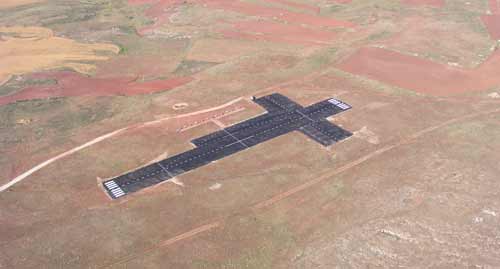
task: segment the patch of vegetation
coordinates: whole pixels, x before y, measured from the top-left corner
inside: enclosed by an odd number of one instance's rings
[[[445,6],[443,8],[434,10],[434,17],[443,20],[452,21],[461,24],[467,25],[473,31],[477,33],[484,34],[488,34],[487,30],[479,18],[486,13],[486,10],[489,10],[488,0],[475,1],[474,4],[479,6],[472,8],[469,1],[456,0],[454,1],[447,1]]]
[[[100,30],[107,31],[113,27],[120,30],[124,34],[130,34],[135,35],[135,28],[149,24],[151,20],[142,15],[142,9],[128,5],[127,1],[123,0],[82,0],[78,1],[70,0],[52,0],[30,5],[22,6],[12,9],[0,10],[0,25],[16,25],[43,26],[54,30],[58,33],[64,34],[73,38],[81,33],[81,29],[92,29],[96,32]]]
[[[65,104],[64,98],[51,98],[49,99],[39,99],[23,101],[19,101],[8,105],[0,106],[0,115],[7,117],[1,117],[9,119],[11,116],[29,114],[47,113],[62,108]]]
[[[331,47],[320,51],[314,54],[305,60],[304,63],[306,65],[311,65],[311,68],[322,68],[327,66],[331,64],[335,59],[335,57],[337,52],[337,48],[335,47]]]
[[[275,263],[281,256],[286,255],[285,251],[296,246],[296,241],[294,235],[289,229],[284,221],[278,218],[268,220],[251,215],[249,216],[239,216],[230,227],[225,226],[229,229],[227,236],[229,240],[240,243],[240,244],[247,240],[254,241],[256,245],[242,249],[240,255],[236,257],[221,261],[216,261],[194,260],[193,267],[198,269],[213,268],[229,269],[250,268],[261,269],[272,268]]]
[[[125,33],[131,34],[135,34],[135,29],[143,26],[148,25],[153,23],[153,21],[143,15],[143,12],[146,7],[134,7],[128,4],[127,1],[119,0],[103,0],[95,1],[93,2],[97,2],[100,7],[98,15],[98,19],[101,21],[110,23],[121,29]]]
[[[41,100],[21,101],[1,106],[0,107],[0,145],[17,143],[21,142],[28,137],[42,138],[45,132],[45,126],[20,126],[17,121],[25,119],[31,120],[35,118],[39,118],[43,115],[49,115],[53,113],[57,113],[59,111],[65,106],[65,102],[63,98],[54,98],[46,100]]]
[[[491,118],[482,120],[478,119],[473,121],[462,122],[449,126],[441,131],[447,136],[447,141],[454,141],[454,143],[449,145],[459,156],[467,156],[475,160],[481,160],[484,154],[496,152],[496,149],[500,147],[500,142],[498,138],[500,135],[500,129],[497,121],[498,119]]]
[[[391,36],[392,33],[389,31],[384,30],[370,35],[368,38],[370,41],[374,41],[386,38],[390,36]]]
[[[249,2],[263,6],[265,6],[273,8],[278,8],[292,12],[300,13],[304,13],[309,12],[311,11],[305,9],[305,8],[291,6],[291,5],[277,3],[275,2],[271,2],[260,0],[246,0]],[[309,4],[312,6],[314,6],[314,4]]]
[[[128,50],[127,47],[123,46],[125,45],[120,44],[116,44],[120,49],[118,54],[120,55],[125,54],[127,54]]]
[[[354,0],[348,4],[330,4],[321,10],[322,15],[329,16],[333,16],[339,19],[345,19],[354,22],[358,24],[363,24],[370,19],[371,15],[375,13],[393,13],[404,14],[405,10],[400,1],[388,0],[375,0],[371,1],[361,0]]]
[[[328,184],[324,184],[321,190],[329,199],[337,197],[344,189],[344,185],[342,181],[331,181],[333,182],[328,182]]]
[[[44,86],[53,85],[57,83],[57,81],[53,79],[42,79],[24,78],[21,76],[13,76],[8,82],[0,86],[0,95],[7,95],[12,94],[19,90],[27,87],[36,86]]]
[[[81,128],[110,117],[113,115],[109,102],[105,98],[97,101],[93,106],[84,105],[80,105],[71,102],[64,98],[51,98],[38,100],[20,101],[0,107],[0,123],[3,127],[0,131],[0,136],[11,142],[20,141],[28,137],[42,138],[46,135],[53,134],[58,137],[68,138],[72,130]],[[18,123],[24,121],[33,122],[25,126]]]
[[[332,4],[332,5],[328,7],[328,13],[336,13],[340,12],[347,7],[344,6],[346,5],[336,4]]]
[[[120,32],[130,35],[134,35],[136,34],[136,30],[135,27],[134,27],[130,25],[121,25],[117,27]]]
[[[68,110],[64,113],[59,114],[52,118],[48,121],[48,125],[56,130],[58,134],[63,135],[67,132],[73,129],[78,128],[84,127],[90,124],[90,123],[100,121],[113,115],[110,110],[109,102],[106,100],[98,100],[95,105],[89,106],[77,105]]]
[[[422,95],[411,90],[397,87],[392,85],[388,85],[378,81],[367,78],[362,76],[359,76],[337,69],[332,72],[339,76],[347,78],[357,82],[363,85],[367,88],[376,90],[388,93],[399,96],[417,96]]]
[[[219,63],[201,61],[183,60],[179,65],[174,72],[174,74],[186,76],[194,74],[202,71],[213,66],[218,64]]]
[[[145,38],[141,38],[134,34],[135,35],[119,35],[110,37],[110,41],[115,44],[119,44],[121,49],[120,54],[131,55],[163,55],[161,56],[178,54],[183,52],[185,48],[187,48],[189,44],[189,41],[185,39],[173,40],[165,40],[161,43],[154,40],[149,39]],[[170,46],[170,51],[165,51],[166,44]]]
[[[99,8],[95,4],[78,1],[58,0],[52,0],[54,1],[43,2],[36,4],[24,6],[21,6],[15,9],[5,10],[0,11],[0,24],[7,25],[11,25],[13,22],[16,25],[23,25],[52,26],[55,24],[61,24],[69,22],[81,22],[95,17]]]

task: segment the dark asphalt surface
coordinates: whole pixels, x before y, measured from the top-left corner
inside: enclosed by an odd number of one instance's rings
[[[353,134],[329,122],[326,118],[351,108],[350,106],[336,99],[331,99],[319,102],[305,108],[282,95],[276,93],[253,100],[266,109],[267,113],[191,141],[196,147],[191,150],[187,151],[104,182],[103,185],[110,196],[114,199],[121,197],[129,193],[143,189],[167,180],[171,178],[266,141],[293,131],[299,131],[321,144],[327,146],[346,138]]]

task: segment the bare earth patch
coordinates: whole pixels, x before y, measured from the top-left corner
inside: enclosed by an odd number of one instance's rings
[[[69,68],[79,72],[87,74],[95,70],[95,66],[86,62],[103,61],[109,59],[108,54],[117,54],[120,50],[118,46],[104,43],[90,44],[79,43],[71,39],[56,37],[50,29],[38,27],[0,27],[0,56],[3,60],[0,64],[0,82],[5,81],[13,75],[17,75],[37,71],[60,68]]]
[[[43,0],[2,0],[0,3],[0,9],[5,8],[9,8],[23,5],[40,2],[45,1]]]
[[[339,68],[345,71],[364,76],[386,83],[413,90],[420,93],[438,96],[444,96],[472,92],[483,91],[500,84],[500,77],[496,76],[495,74],[500,65],[500,54],[497,50],[492,54],[488,60],[475,69],[466,69],[442,64],[434,62],[417,57],[403,54],[384,49],[371,47],[361,49],[340,64]]]
[[[98,78],[93,78],[85,76],[72,72],[49,72],[34,74],[30,77],[40,79],[54,79],[58,82],[56,85],[28,87],[10,95],[0,96],[0,105],[11,103],[17,101],[60,97],[83,96],[95,96],[130,95],[148,94],[172,89],[190,82],[193,79],[189,77],[180,77],[162,80],[144,81],[145,82],[138,81],[138,78],[130,77]]]

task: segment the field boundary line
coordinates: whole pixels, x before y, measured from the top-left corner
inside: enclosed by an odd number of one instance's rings
[[[278,194],[264,201],[258,203],[252,206],[251,209],[262,209],[270,206],[286,198],[311,187],[333,176],[337,175],[376,157],[395,148],[412,142],[417,139],[442,127],[468,119],[500,112],[500,109],[496,109],[492,110],[473,113],[445,121],[437,125],[429,127],[410,135],[394,144],[385,146],[377,150],[346,164],[330,172],[328,172],[316,178]]]
[[[166,247],[175,243],[179,241],[185,240],[193,237],[199,234],[218,228],[222,224],[218,221],[215,221],[198,227],[178,235],[163,241],[161,241],[153,246],[139,253],[126,256],[122,257],[121,259],[117,261],[104,266],[99,268],[108,268],[117,265],[122,264],[152,252],[152,251]]]
[[[277,203],[297,193],[312,187],[321,182],[326,180],[332,176],[339,174],[368,161],[382,154],[400,146],[412,143],[417,139],[440,128],[468,119],[500,112],[500,109],[474,113],[448,120],[436,125],[426,128],[398,141],[397,143],[383,147],[357,159],[342,166],[330,172],[325,173],[316,178],[278,194],[268,199],[251,206],[250,209],[257,210],[264,210]],[[210,223],[193,229],[189,231],[173,237],[153,246],[138,254],[127,256],[120,260],[100,268],[108,268],[114,265],[122,264],[139,257],[147,254],[157,249],[168,246],[183,240],[191,238],[201,233],[208,232],[221,226],[224,222],[224,217],[222,217],[218,220]]]

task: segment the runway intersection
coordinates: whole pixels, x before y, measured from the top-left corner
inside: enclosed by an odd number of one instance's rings
[[[253,99],[254,102],[266,109],[266,113],[193,140],[191,141],[196,147],[190,150],[138,169],[131,172],[103,182],[103,186],[110,197],[116,199],[167,180],[210,163],[290,132],[298,131],[324,146],[329,146],[352,135],[353,134],[329,122],[326,118],[350,109],[351,106],[337,99],[329,99],[314,104],[307,107],[303,107],[285,96],[277,93],[262,97]]]

